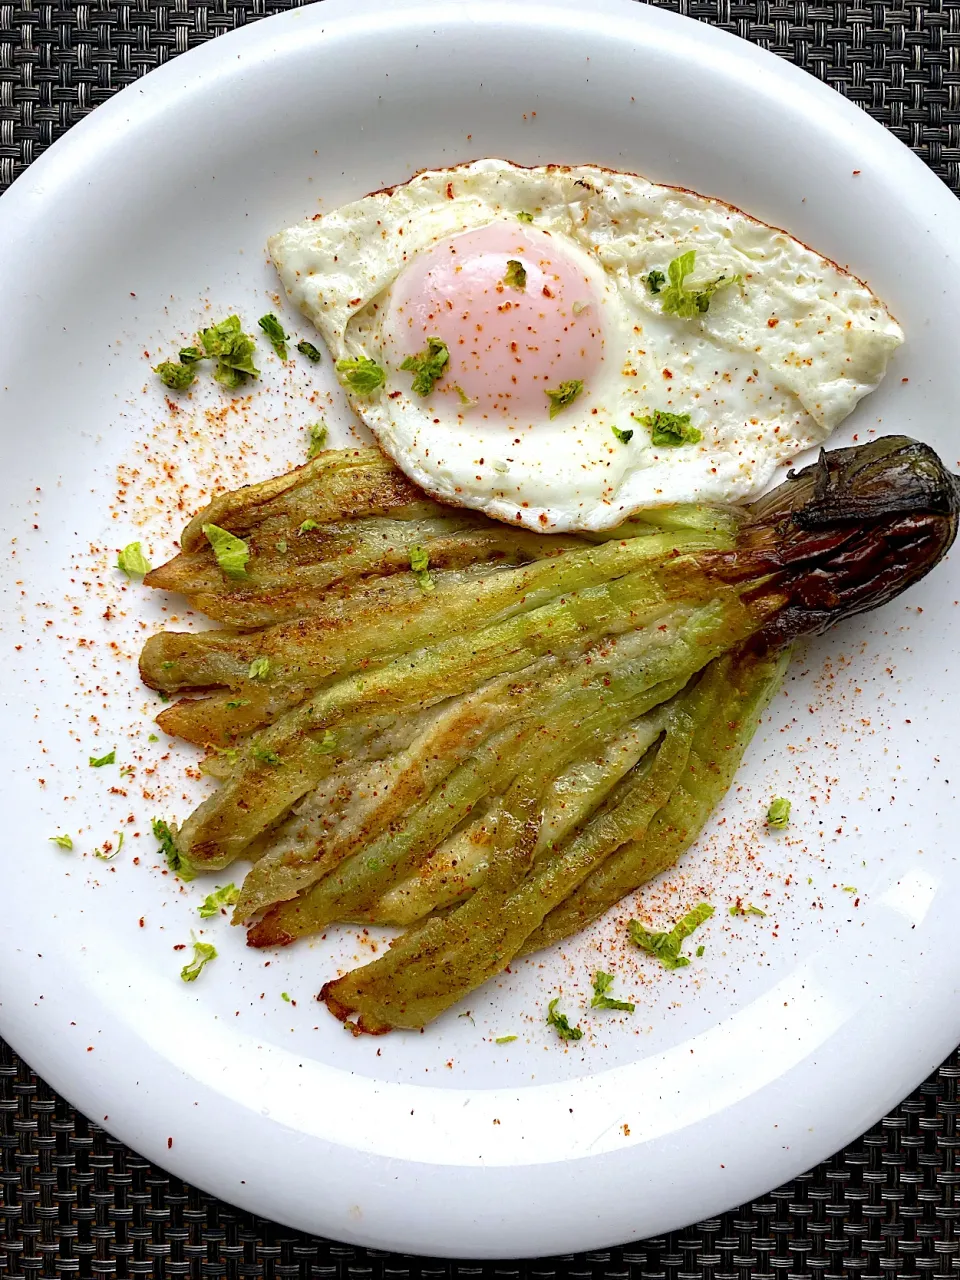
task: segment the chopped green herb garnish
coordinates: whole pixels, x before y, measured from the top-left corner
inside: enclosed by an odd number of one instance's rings
[[[422,546],[413,546],[410,552],[410,564],[418,585],[423,592],[431,592],[435,590],[435,583],[428,571],[429,559],[427,551]]]
[[[94,849],[94,856],[101,860],[109,861],[116,857],[122,849],[124,842],[124,833],[120,832],[118,835],[118,841],[115,848],[106,841],[103,849]]]
[[[360,357],[355,359],[341,359],[336,362],[336,371],[344,375],[343,380],[357,395],[370,395],[385,383],[386,377],[384,370],[368,357]]]
[[[556,1007],[559,1002],[559,996],[550,1001],[548,1008],[547,1025],[552,1026],[561,1039],[574,1041],[582,1038],[583,1032],[579,1026],[571,1026],[566,1015],[557,1012]]]
[[[443,374],[444,369],[449,360],[449,352],[445,343],[440,338],[429,338],[426,349],[414,356],[409,356],[401,363],[400,369],[414,373],[411,390],[417,395],[426,396],[432,392],[435,383]]]
[[[310,739],[311,745],[315,751],[321,754],[328,754],[334,751],[336,747],[336,735],[329,729],[324,731],[321,739]]]
[[[73,851],[73,843],[72,838],[68,835],[58,835],[49,838],[49,842],[54,843],[59,848],[66,851]]]
[[[504,284],[519,291],[524,291],[526,286],[527,273],[521,261],[514,259],[509,259],[507,263],[506,271],[504,277]]]
[[[169,870],[186,882],[195,878],[195,872],[193,868],[180,852],[177,846],[172,832],[168,824],[163,820],[155,818],[152,822],[152,831],[159,844]]]
[[[252,680],[265,679],[269,675],[271,663],[269,657],[261,656],[254,659],[250,664],[248,671],[248,678]]]
[[[303,534],[317,529],[321,527],[317,521],[308,518],[302,522],[299,528],[299,533]]]
[[[124,572],[128,578],[145,575],[151,571],[151,567],[143,553],[141,543],[137,541],[129,544],[120,552],[118,557],[117,568]]]
[[[128,764],[128,765],[121,766],[119,772],[122,779],[131,780],[135,777],[135,770],[133,766]]]
[[[278,753],[268,748],[264,748],[259,746],[252,747],[252,758],[259,763],[265,764],[276,767],[282,765],[282,760]]]
[[[281,999],[290,1004],[291,1000],[290,995],[286,992],[281,992]]]
[[[462,406],[471,407],[475,405],[479,402],[478,401],[470,398],[459,385],[455,384],[454,387],[460,402]]]
[[[856,894],[858,891],[856,887],[851,885],[845,885],[841,887],[844,892],[852,894]]]
[[[246,542],[228,531],[213,524],[203,524],[202,530],[212,548],[219,567],[229,577],[237,579],[246,577],[246,566],[249,556],[249,548]]]
[[[551,402],[549,416],[553,420],[563,409],[575,401],[583,390],[583,381],[578,379],[562,381],[557,389],[544,390]]]
[[[634,433],[633,429],[621,429],[614,425],[611,428],[616,439],[623,444],[628,444],[633,437]]]
[[[518,1037],[515,1035],[505,1035],[507,1036],[502,1036],[495,1039],[495,1044],[502,1045],[516,1041]]]
[[[89,757],[89,767],[98,768],[115,763],[116,755],[116,749],[112,750],[103,756],[98,758],[93,756]]]
[[[276,547],[277,552],[282,555],[286,554],[288,549],[288,544],[286,539],[282,539],[277,542]]]
[[[232,767],[238,763],[240,755],[239,747],[225,746],[216,749],[216,755],[227,762]]]
[[[328,436],[328,429],[324,421],[309,425],[309,440],[307,456],[308,461],[313,459],[325,448]]]
[[[192,960],[181,969],[181,979],[186,982],[195,981],[206,964],[216,958],[218,953],[212,944],[202,942],[193,938],[194,956]]]
[[[719,289],[744,282],[741,275],[722,275],[696,289],[686,288],[685,279],[694,269],[696,258],[696,250],[690,250],[671,261],[668,266],[669,285],[651,291],[660,293],[663,312],[685,318],[693,318],[708,311],[712,297]]]
[[[180,349],[179,354],[179,360],[184,365],[196,363],[206,358],[203,351],[195,346],[188,346]]]
[[[663,272],[656,270],[651,270],[644,278],[646,284],[649,290],[653,294],[660,294],[663,285],[666,283],[666,277]]]
[[[257,378],[261,375],[253,362],[255,343],[252,337],[244,333],[238,316],[232,315],[220,322],[201,331],[200,336],[206,356],[217,360],[213,378],[229,389],[235,389],[244,383],[248,376]]]
[[[689,965],[689,958],[681,953],[682,942],[697,928],[714,914],[714,907],[707,903],[701,903],[680,919],[669,932],[652,932],[647,930],[636,920],[629,921],[629,932],[631,940],[642,949],[657,957],[666,968],[673,969]]]
[[[305,339],[297,343],[297,351],[312,362],[317,364],[322,358],[322,353],[315,345]]]
[[[697,958],[702,957],[705,951],[703,943],[696,948],[695,954]]]
[[[669,284],[666,289],[661,288],[662,302],[664,311],[680,315],[697,315],[697,306],[693,295],[686,290],[684,286],[686,277],[694,270],[696,258],[696,251],[690,250],[672,260],[668,266]]]
[[[247,705],[248,705],[249,701],[248,699],[232,699],[227,701],[226,708],[231,710],[235,710]]]
[[[731,916],[746,916],[751,915],[765,918],[767,913],[761,909],[751,904],[744,905],[739,898],[736,903],[728,909]]]
[[[594,992],[590,1007],[595,1008],[626,1011],[631,1013],[635,1011],[635,1006],[633,1002],[623,1001],[612,997],[607,994],[614,981],[614,975],[598,971],[593,976],[592,983]]]
[[[635,419],[651,430],[651,444],[660,447],[671,447],[696,443],[702,439],[702,433],[690,424],[690,414],[680,414],[655,409],[651,414]]]
[[[258,322],[259,326],[270,342],[279,358],[284,362],[287,358],[287,350],[286,343],[289,337],[284,331],[282,326],[276,316],[272,313],[268,313],[260,318]]]
[[[193,368],[188,364],[167,361],[161,363],[154,367],[154,371],[166,387],[175,391],[183,391],[192,385],[196,378]]]
[[[245,383],[247,375],[243,371],[235,369],[231,366],[218,364],[214,373],[214,379],[228,390],[237,390]]]
[[[777,796],[771,803],[768,809],[766,820],[767,825],[775,829],[785,829],[789,823],[792,803],[789,799]]]
[[[154,733],[150,733],[147,739],[148,743],[155,743],[160,741],[159,736]]]
[[[527,223],[532,223],[534,220],[534,216],[532,213],[525,211],[521,211],[516,214],[518,220]]]
[[[235,904],[239,900],[240,890],[232,883],[231,883],[222,887],[216,887],[214,891],[206,896],[198,908],[199,915],[204,919],[218,915],[221,910]]]

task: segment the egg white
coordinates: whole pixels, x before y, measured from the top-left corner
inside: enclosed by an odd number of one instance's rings
[[[684,501],[734,501],[761,492],[778,464],[821,442],[880,380],[903,335],[896,321],[866,286],[790,236],[713,199],[591,166],[525,168],[488,158],[448,170],[421,173],[402,186],[371,195],[272,237],[269,250],[290,299],[315,323],[335,359],[366,356],[387,369],[387,385],[370,396],[351,396],[352,405],[383,448],[413,481],[443,500],[476,508],[495,518],[543,530],[604,529],[644,507]],[[397,369],[384,328],[393,286],[408,262],[443,239],[523,212],[584,266],[601,301],[605,339],[605,375],[551,422],[545,414],[517,431],[458,410],[439,384],[427,400],[411,394],[410,375]],[[691,248],[697,252],[693,283],[740,274],[744,283],[714,293],[709,310],[692,320],[663,313],[660,297],[648,289],[645,277]],[[686,414],[702,436],[699,443],[657,448],[639,419],[657,409]],[[612,428],[634,433],[627,444],[617,439]]]

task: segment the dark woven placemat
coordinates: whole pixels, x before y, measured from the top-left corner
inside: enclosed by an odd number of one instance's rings
[[[355,1248],[298,1234],[229,1207],[165,1174],[70,1108],[0,1041],[0,1280],[45,1276],[315,1277],[324,1280],[628,1280],[742,1280],[746,1277],[952,1275],[960,1273],[959,1054],[955,1053],[914,1095],[854,1145],[795,1182],[739,1209],[681,1232],[619,1249],[525,1263],[470,1264],[419,1259]],[[908,144],[956,192],[960,192],[960,0],[907,0],[902,5],[714,0],[668,0],[662,5],[722,27],[797,63],[856,102]],[[0,191],[47,146],[112,93],[177,54],[244,23],[296,6],[299,0],[191,0],[13,5],[0,0]]]

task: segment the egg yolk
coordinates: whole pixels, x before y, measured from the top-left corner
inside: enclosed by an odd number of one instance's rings
[[[449,362],[430,396],[449,395],[458,414],[483,416],[517,428],[548,420],[551,400],[545,393],[567,380],[581,380],[586,391],[599,377],[604,345],[597,288],[591,275],[551,234],[519,222],[498,221],[442,241],[420,255],[401,274],[394,287],[383,330],[389,360],[397,369],[405,358],[425,350],[429,338],[440,338],[449,349]]]

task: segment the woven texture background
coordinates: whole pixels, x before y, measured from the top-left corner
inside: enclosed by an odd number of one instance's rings
[[[612,1250],[529,1263],[469,1264],[418,1259],[343,1246],[298,1234],[230,1208],[166,1175],[71,1109],[0,1041],[0,1280],[47,1276],[253,1277],[331,1280],[685,1280],[743,1280],[747,1277],[960,1275],[959,1054],[955,1054],[916,1093],[857,1143],[809,1174],[749,1205],[670,1236]],[[956,193],[960,193],[960,0],[907,0],[903,5],[715,0],[667,0],[665,6],[715,24],[804,67],[864,108],[914,150]],[[297,0],[197,0],[10,4],[0,0],[0,191],[60,135],[110,95],[175,55],[230,29],[297,5]]]

